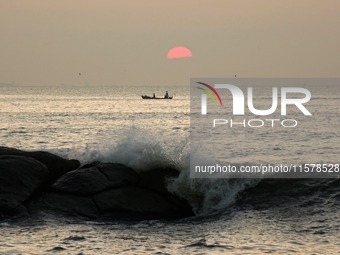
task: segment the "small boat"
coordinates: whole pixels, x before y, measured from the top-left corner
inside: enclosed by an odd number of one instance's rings
[[[153,96],[142,95],[142,97],[141,95],[142,99],[173,99],[173,97],[170,97],[168,93],[168,92],[167,90],[164,96],[165,97],[156,97],[154,92],[153,95]]]
[[[144,95],[140,96],[143,98],[141,99],[165,99],[165,100],[169,99],[173,99],[173,97],[166,97],[168,98],[162,97],[156,97]]]

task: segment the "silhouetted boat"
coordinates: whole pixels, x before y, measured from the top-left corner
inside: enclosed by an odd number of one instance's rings
[[[165,100],[169,99],[173,99],[173,97],[166,97],[168,98],[163,97],[159,98],[161,97],[156,97],[144,95],[140,96],[143,98],[141,99],[165,99]]]

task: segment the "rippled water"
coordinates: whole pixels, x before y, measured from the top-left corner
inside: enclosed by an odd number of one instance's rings
[[[299,181],[257,180],[189,180],[187,170],[188,165],[189,93],[188,88],[106,87],[78,87],[68,88],[34,87],[0,87],[0,145],[28,149],[44,149],[69,157],[75,157],[84,162],[95,160],[121,162],[142,171],[153,165],[176,165],[182,172],[179,179],[170,184],[169,189],[188,199],[195,209],[197,216],[187,219],[172,221],[159,220],[136,222],[116,221],[104,222],[46,214],[0,222],[0,254],[188,254],[337,254],[340,249],[340,182],[336,180],[303,180]],[[269,152],[290,158],[299,155],[335,155],[338,150],[338,96],[331,92],[323,98],[321,94],[312,103],[313,112],[329,124],[321,131],[316,125],[313,140],[323,136],[317,151],[307,146],[301,154],[302,138],[297,147],[266,148]],[[229,156],[237,160],[249,161],[255,150],[237,142],[242,138],[241,132],[236,130],[230,137],[231,143],[239,145],[230,147]],[[142,100],[139,95],[156,93],[160,97],[167,89],[174,100]],[[256,139],[271,141],[271,133],[261,133]],[[333,117],[327,120],[322,112],[326,104]],[[240,157],[239,150],[247,154]],[[308,132],[314,131],[311,125]]]
[[[132,127],[137,127],[157,136],[163,134],[168,137],[174,135],[184,137],[189,125],[189,97],[187,89],[178,87],[171,88],[170,95],[174,95],[174,100],[142,100],[139,95],[156,93],[156,97],[164,95],[166,88],[151,88],[130,87],[126,88],[108,87],[70,87],[66,88],[50,87],[0,87],[0,137],[2,144],[29,149],[56,149],[79,150],[99,143],[104,140],[110,140],[112,144],[118,141],[123,130],[127,130]]]
[[[3,145],[28,149],[45,149],[59,152],[63,151],[65,155],[79,156],[92,150],[104,150],[126,138],[140,140],[144,135],[148,141],[152,140],[168,145],[173,148],[181,145],[187,141],[190,119],[190,112],[189,89],[185,87],[162,88],[144,87],[0,87],[0,138]],[[287,163],[337,163],[340,146],[338,140],[340,136],[339,125],[339,86],[315,86],[310,88],[312,94],[312,98],[307,107],[312,113],[313,117],[305,117],[300,113],[296,118],[300,123],[294,130],[281,128],[228,128],[223,126],[216,129],[207,129],[203,135],[209,140],[215,153],[223,152],[222,157],[232,163],[274,163],[278,164]],[[261,88],[261,93],[257,92],[257,97],[254,101],[259,103],[257,107],[265,110],[271,102],[270,90]],[[156,96],[163,96],[167,89],[174,96],[174,100],[142,100],[140,95],[156,93]],[[221,140],[222,136],[224,142],[221,148],[215,139]],[[275,115],[270,118],[285,119]],[[245,116],[247,120],[255,116]],[[216,131],[222,135],[211,133]],[[220,114],[219,118],[225,116]]]
[[[339,233],[340,227],[340,214],[338,210],[333,210],[330,214],[321,209],[310,212],[310,208],[301,209],[295,208],[281,208],[261,210],[257,210],[233,207],[228,209],[224,214],[201,218],[195,218],[171,222],[163,221],[121,222],[99,222],[67,219],[51,216],[44,216],[24,220],[24,222],[10,222],[1,224],[0,254],[153,254],[295,254],[336,254],[340,249]]]

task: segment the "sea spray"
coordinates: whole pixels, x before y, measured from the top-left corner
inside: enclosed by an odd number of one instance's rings
[[[169,180],[168,190],[176,194],[189,202],[193,209],[196,215],[207,215],[219,212],[223,212],[224,209],[236,202],[239,193],[249,188],[257,185],[261,181],[258,179],[233,179],[199,178],[190,178],[190,173],[189,168],[182,170],[179,177],[175,179]]]
[[[83,164],[95,161],[121,163],[133,168],[137,171],[142,172],[157,168],[173,167],[181,172],[178,178],[168,179],[168,190],[188,201],[193,208],[196,215],[207,215],[221,211],[234,203],[237,199],[238,194],[244,190],[257,184],[260,180],[242,179],[190,179],[190,146],[188,138],[176,139],[158,134],[150,133],[150,131],[137,127],[131,127],[123,130],[118,134],[108,133],[105,139],[96,142],[97,145],[88,145],[85,151],[74,153],[73,151],[72,156],[81,160]],[[209,159],[202,155],[201,160],[205,163],[209,162]],[[114,143],[115,137],[120,138]]]
[[[121,163],[133,168],[137,171],[141,172],[150,170],[156,168],[172,167],[181,170],[184,163],[187,159],[184,153],[189,155],[188,144],[188,139],[173,139],[173,137],[165,136],[134,126],[133,126],[114,133],[108,132],[105,137],[92,143],[87,145],[85,151],[72,152],[72,156],[78,158],[83,164],[95,161]]]

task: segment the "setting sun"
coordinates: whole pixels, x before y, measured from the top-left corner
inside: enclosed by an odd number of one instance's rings
[[[167,56],[169,59],[178,58],[185,58],[192,57],[192,53],[188,48],[184,47],[174,47],[176,48],[172,48],[168,53]]]

